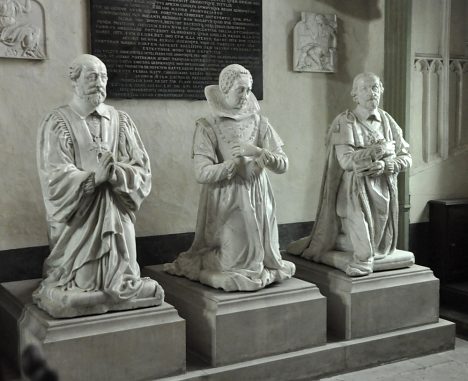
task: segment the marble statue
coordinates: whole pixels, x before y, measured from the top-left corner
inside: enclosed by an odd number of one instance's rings
[[[37,25],[33,25],[34,21],[41,25],[43,23],[42,16],[42,9],[37,3],[36,8],[36,12],[32,12],[33,8],[30,0],[0,0],[0,56],[20,58],[30,58],[41,59],[45,58],[44,51],[44,40],[41,34],[41,28]],[[31,15],[31,20],[27,17]]]
[[[174,262],[164,266],[165,271],[197,281],[215,288],[220,288],[226,291],[253,291],[263,288],[269,284],[291,278],[296,271],[293,263],[282,260],[279,249],[275,201],[266,168],[278,174],[287,171],[288,159],[282,148],[283,142],[270,124],[267,118],[260,114],[260,109],[257,99],[251,91],[252,79],[250,72],[240,65],[234,64],[226,67],[220,72],[219,85],[206,86],[205,93],[212,114],[197,121],[194,136],[192,154],[196,179],[202,185],[194,242],[189,250],[180,254]]]
[[[351,94],[357,105],[354,110],[344,112],[337,116],[330,127],[327,137],[328,156],[322,180],[321,195],[315,223],[311,235],[289,244],[287,251],[313,261],[327,264],[341,269],[351,276],[363,276],[371,273],[380,265],[381,269],[404,267],[414,264],[414,257],[412,253],[396,250],[398,218],[397,174],[408,169],[412,162],[408,144],[403,137],[402,130],[388,113],[377,107],[384,89],[379,77],[372,73],[361,73],[355,77]]]
[[[137,262],[134,226],[136,212],[151,190],[151,177],[150,162],[135,125],[129,115],[103,103],[106,96],[107,72],[104,63],[94,56],[86,54],[77,57],[71,64],[69,75],[75,90],[70,104],[58,108],[49,113],[43,121],[39,131],[37,157],[39,174],[47,216],[49,240],[51,252],[44,264],[44,278],[33,296],[34,303],[55,317],[67,317],[161,304],[163,300],[163,290],[154,280],[140,277],[140,270]]]
[[[336,72],[336,44],[337,22],[336,15],[330,15],[302,12],[301,17],[301,21],[294,27],[294,53],[293,57],[294,63],[294,71],[307,72]]]

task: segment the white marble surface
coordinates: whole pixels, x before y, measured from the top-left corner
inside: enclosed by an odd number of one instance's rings
[[[349,254],[350,259],[345,268],[338,267],[350,276],[364,276],[373,272],[378,261],[395,253],[398,234],[398,197],[397,176],[408,169],[412,162],[408,144],[405,140],[401,129],[390,115],[378,107],[384,88],[380,78],[373,73],[365,72],[357,75],[354,79],[351,94],[357,105],[353,111],[347,110],[336,117],[329,129],[326,143],[327,149],[327,162],[323,173],[319,207],[311,234],[288,245],[287,251],[313,261],[332,265],[335,261],[325,258],[335,251],[341,251]],[[395,268],[402,267],[398,260],[393,261],[388,258],[387,267],[394,263]]]
[[[376,272],[409,267],[415,264],[415,258],[413,253],[406,251],[396,249],[392,254],[374,261],[373,266],[373,271]],[[347,252],[334,250],[326,253],[322,259],[322,263],[341,270],[345,273],[352,260],[352,252]]]
[[[280,252],[276,212],[276,203],[268,173],[284,174],[288,167],[288,159],[283,149],[283,142],[266,117],[261,114],[258,101],[251,91],[253,80],[249,71],[241,65],[233,64],[224,68],[219,75],[219,84],[206,86],[205,94],[212,113],[197,121],[193,142],[192,155],[196,181],[202,184],[194,241],[190,249],[180,254],[173,263],[165,264],[164,270],[172,274],[182,276],[225,291],[255,291],[275,282],[280,282],[293,277],[295,269],[293,263],[282,260]]]
[[[137,259],[134,224],[135,214],[151,190],[151,172],[149,158],[135,125],[129,115],[104,103],[108,78],[105,64],[95,56],[84,54],[75,58],[70,64],[69,75],[74,94],[68,104],[55,109],[43,119],[37,138],[37,162],[48,226],[50,254],[45,260],[43,270],[44,278],[39,287],[33,294],[33,302],[54,317],[70,317],[105,312],[114,310],[162,304],[164,297],[163,289],[153,280],[141,278]]]

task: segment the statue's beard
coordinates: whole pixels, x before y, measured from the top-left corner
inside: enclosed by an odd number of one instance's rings
[[[379,98],[375,97],[371,97],[368,101],[368,103],[374,107],[374,108],[378,106],[379,104]]]
[[[80,89],[79,88],[77,93],[79,97],[94,107],[96,107],[102,103],[103,103],[106,98],[106,93],[105,89],[96,89],[84,91]]]
[[[99,104],[103,103],[106,97],[106,93],[104,92],[96,92],[96,93],[85,95],[85,99],[92,105],[96,108]]]
[[[363,107],[369,110],[373,110],[377,108],[379,104],[380,99],[376,97],[370,97],[363,102],[361,104]]]

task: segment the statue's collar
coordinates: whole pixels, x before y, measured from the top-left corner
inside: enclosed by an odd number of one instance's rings
[[[87,115],[83,115],[75,106],[72,101],[69,105],[70,109],[82,119],[86,119],[88,116],[93,114],[94,113],[109,120],[110,120],[110,113],[109,106],[108,106],[103,103],[99,104],[94,111],[91,112]]]
[[[214,116],[221,117],[230,118],[236,120],[241,120],[251,116],[259,112],[260,108],[259,104],[254,94],[252,93],[249,94],[246,105],[242,109],[238,109],[228,108],[225,104],[223,100],[223,96],[218,85],[210,85],[205,88],[205,95],[212,112]]]
[[[366,109],[360,105],[357,105],[357,106],[353,112],[359,121],[363,123],[368,121],[369,117],[373,116],[377,121],[381,122],[382,120],[380,113],[378,108],[374,109],[375,110],[370,111]]]

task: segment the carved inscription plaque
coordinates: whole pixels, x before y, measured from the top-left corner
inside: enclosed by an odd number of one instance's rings
[[[107,66],[109,77],[107,91],[109,96],[120,98],[177,98],[204,99],[203,89],[207,85],[217,83],[220,70],[225,66],[232,63],[238,63],[250,70],[254,79],[253,91],[258,98],[262,98],[262,0],[91,0],[91,35],[92,53],[100,58]]]

